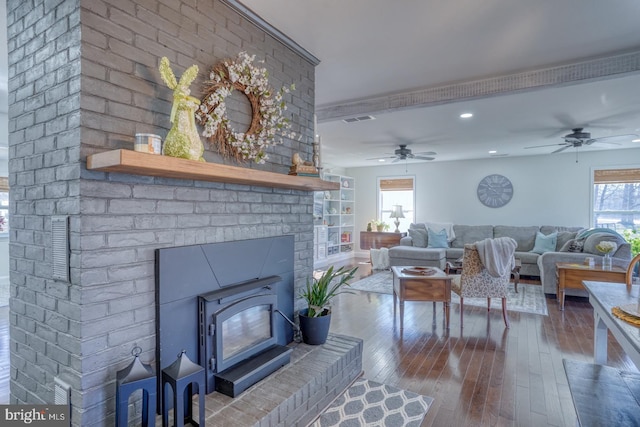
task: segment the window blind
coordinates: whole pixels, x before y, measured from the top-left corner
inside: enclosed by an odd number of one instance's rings
[[[637,169],[619,169],[597,170],[594,171],[594,184],[602,184],[625,183],[636,183],[640,182],[640,169],[636,168]]]
[[[395,179],[380,179],[380,191],[411,191],[414,189],[413,178],[399,178]]]

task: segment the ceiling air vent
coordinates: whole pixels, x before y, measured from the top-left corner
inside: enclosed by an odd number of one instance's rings
[[[348,123],[360,122],[361,121],[373,120],[376,118],[375,117],[368,115],[366,116],[362,116],[349,118],[343,119],[343,122]]]

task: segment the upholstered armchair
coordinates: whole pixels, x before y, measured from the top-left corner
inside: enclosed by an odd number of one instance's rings
[[[497,277],[491,274],[482,261],[476,245],[481,242],[477,242],[472,244],[465,244],[464,251],[462,269],[461,275],[452,276],[452,291],[459,295],[460,299],[460,320],[461,328],[463,324],[464,298],[487,298],[488,310],[490,309],[491,302],[491,298],[501,298],[502,302],[502,311],[506,328],[510,328],[507,312],[506,302],[508,285],[511,274],[511,268],[502,268],[504,273]],[[506,253],[504,251],[500,256],[505,260],[513,259],[516,245],[515,240]],[[492,252],[487,251],[486,256],[492,255]],[[508,238],[501,238],[506,239],[514,240]]]

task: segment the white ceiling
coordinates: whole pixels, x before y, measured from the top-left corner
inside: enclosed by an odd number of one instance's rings
[[[508,0],[459,0],[446,2],[418,0],[391,2],[387,0],[241,0],[245,5],[321,60],[316,70],[316,107],[318,111],[362,100],[464,81],[500,76],[524,70],[532,70],[640,49],[638,22],[640,3],[636,0],[561,0],[512,1]],[[496,150],[498,155],[518,156],[550,153],[561,146],[524,149],[529,146],[563,143],[561,136],[569,133],[572,127],[583,126],[595,137],[640,133],[640,72],[622,77],[539,90],[382,113],[374,112],[375,120],[347,124],[339,120],[321,121],[317,128],[322,140],[323,163],[343,167],[382,165],[378,161],[366,159],[388,156],[402,142],[415,152],[436,151],[436,161],[484,158],[490,157],[489,150]],[[7,67],[6,2],[0,2],[0,115],[7,113]],[[579,150],[617,149],[640,146],[627,140],[616,140],[620,145],[594,144]],[[457,116],[466,110],[475,113],[472,119],[464,121]],[[6,158],[6,149],[0,148],[0,161]],[[5,136],[0,139],[0,147],[8,145]]]
[[[269,0],[241,0],[243,4],[322,61],[316,68],[316,111],[328,110],[359,100],[365,103],[371,98],[409,92],[464,81],[483,79],[529,70],[535,70],[640,49],[638,22],[640,3],[636,0],[603,1],[599,0],[544,0],[528,1],[494,0],[459,0],[446,2],[418,0],[391,2],[387,0]],[[520,156],[550,153],[561,146],[524,149],[530,146],[563,143],[562,136],[569,133],[572,127],[584,126],[595,138],[624,134],[640,134],[640,72],[619,77],[523,92],[382,113],[374,112],[375,120],[347,124],[339,120],[320,121],[317,131],[321,135],[323,162],[331,166],[348,167],[380,165],[377,160],[366,160],[392,153],[399,143],[406,143],[414,152],[437,151],[436,161],[489,158],[488,150],[497,150],[497,155]],[[579,150],[619,149],[640,146],[628,138],[614,140],[621,145],[595,144]],[[458,115],[468,111],[474,113],[474,118],[463,121]]]

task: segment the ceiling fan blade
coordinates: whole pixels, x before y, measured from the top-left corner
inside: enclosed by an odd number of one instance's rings
[[[433,157],[426,157],[413,155],[413,159],[424,160],[428,160],[430,161],[436,159]]]
[[[559,129],[555,136],[561,136],[567,129],[584,128],[590,127],[588,123],[580,123],[567,113],[556,113],[552,115],[557,121],[563,125],[564,129]]]
[[[542,145],[535,146],[523,147],[526,149],[538,148],[545,147],[561,145],[567,145],[563,143],[554,143],[556,144],[552,144]]]
[[[551,154],[553,154],[561,152],[571,147],[571,145],[565,145],[565,146],[552,152]]]
[[[625,142],[638,137],[638,135],[634,134],[625,134],[623,135],[616,135],[607,137],[595,138],[586,142],[587,145],[590,145],[594,143],[602,143],[614,145],[620,145],[620,143],[615,141]]]
[[[396,157],[398,158],[394,158],[396,159],[392,161],[392,163],[396,163],[402,160],[406,160],[407,159],[403,159],[399,157]]]
[[[367,160],[374,160],[387,159],[396,158],[397,156],[393,155],[395,156],[383,156],[371,158],[364,159]]]
[[[431,151],[427,151],[429,152],[422,152],[414,153],[414,155],[421,155],[432,156],[437,154],[438,153]]]

